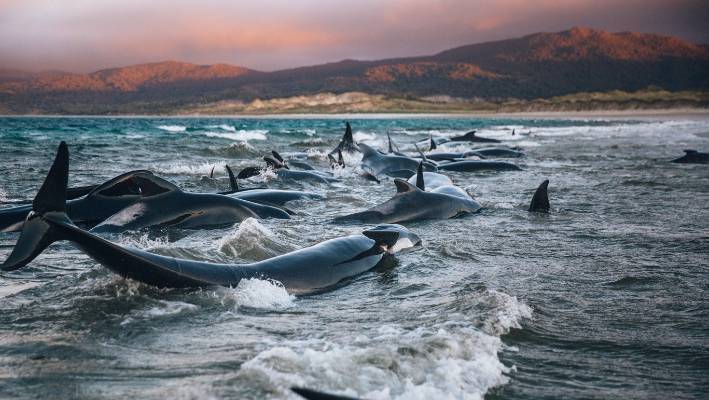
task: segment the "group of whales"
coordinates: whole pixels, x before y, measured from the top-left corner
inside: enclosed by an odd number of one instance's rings
[[[13,250],[0,268],[7,271],[23,268],[55,241],[69,241],[95,260],[117,274],[157,287],[235,286],[243,279],[253,278],[278,280],[288,292],[296,294],[318,293],[339,286],[345,281],[388,262],[394,254],[421,245],[421,239],[399,223],[424,219],[446,219],[481,211],[481,205],[440,171],[520,170],[515,164],[484,158],[523,157],[522,151],[502,146],[474,148],[463,152],[435,152],[446,140],[428,138],[429,152],[419,151],[419,157],[410,156],[398,150],[389,136],[389,152],[379,151],[366,144],[354,142],[351,127],[347,124],[345,135],[328,157],[333,167],[344,167],[343,153],[361,152],[364,177],[378,181],[383,176],[393,177],[397,192],[391,199],[368,210],[334,218],[334,222],[353,221],[377,225],[358,234],[337,238],[259,262],[244,264],[219,264],[167,257],[113,243],[97,234],[154,227],[203,228],[229,225],[247,218],[290,218],[291,211],[283,207],[288,201],[303,199],[323,199],[321,195],[310,192],[261,188],[239,189],[236,178],[245,179],[261,172],[263,168],[253,167],[242,170],[237,178],[227,166],[232,190],[218,193],[188,193],[166,180],[144,170],[127,172],[99,185],[68,188],[69,156],[66,142],[61,143],[49,172],[31,205],[0,209],[0,232],[22,231]],[[280,179],[330,183],[338,180],[331,174],[317,170],[305,162],[295,159],[286,160],[274,151],[264,158],[267,168],[273,170]],[[528,211],[549,213],[548,186],[546,179],[536,190]],[[339,396],[301,388],[293,388],[294,392],[308,399],[347,399]],[[672,161],[680,163],[709,163],[709,154],[690,150],[684,157]],[[482,138],[471,132],[447,142],[498,143],[494,139]]]
[[[17,244],[2,266],[2,270],[14,270],[25,266],[54,241],[69,240],[97,261],[122,276],[160,287],[206,286],[215,285],[234,286],[242,279],[254,277],[278,280],[291,293],[310,293],[329,289],[345,279],[376,267],[390,255],[419,245],[421,240],[406,228],[395,224],[422,219],[446,219],[477,212],[482,208],[468,193],[453,184],[450,178],[437,172],[443,164],[428,160],[422,153],[422,159],[380,152],[365,144],[355,144],[348,123],[343,139],[329,157],[334,168],[344,167],[343,152],[362,152],[362,171],[368,176],[399,176],[394,181],[397,191],[392,199],[369,210],[335,218],[333,222],[359,221],[378,225],[357,235],[333,239],[310,247],[257,263],[242,265],[222,265],[170,258],[114,244],[98,236],[103,233],[118,233],[130,230],[171,227],[187,229],[223,227],[250,218],[290,218],[292,212],[283,206],[292,200],[324,198],[313,192],[261,188],[239,189],[236,177],[227,165],[232,190],[216,193],[188,193],[172,183],[145,170],[127,172],[99,185],[79,188],[67,188],[69,169],[68,146],[62,141],[50,171],[31,205],[0,209],[0,232],[21,231]],[[336,178],[297,160],[286,160],[275,151],[263,158],[268,167],[284,179],[307,180],[329,183]],[[535,197],[546,201],[532,201],[529,211],[549,212],[546,181],[538,188]],[[261,169],[245,168],[238,176],[247,179]],[[302,170],[291,170],[288,163]]]

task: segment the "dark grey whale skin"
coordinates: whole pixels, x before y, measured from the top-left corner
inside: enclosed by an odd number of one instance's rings
[[[52,243],[67,239],[88,255],[117,274],[157,287],[176,287],[235,286],[243,279],[254,278],[279,280],[290,293],[312,293],[332,288],[343,281],[376,267],[389,255],[403,248],[409,248],[419,244],[421,239],[403,227],[396,225],[383,225],[365,231],[361,234],[332,239],[316,245],[256,263],[237,265],[219,264],[172,258],[118,245],[84,230],[73,224],[66,214],[66,189],[69,159],[67,145],[61,142],[55,161],[34,201],[19,238],[10,255],[0,269],[7,271],[24,267]]]
[[[78,199],[67,201],[66,206],[67,215],[75,224],[87,227],[91,227],[99,223],[117,212],[141,199],[140,186],[154,175],[149,171],[137,170],[125,173],[111,179],[95,187],[84,197]],[[32,210],[32,206],[30,204],[11,208],[0,209],[0,232],[11,232],[21,230],[28,213]]]
[[[335,218],[334,222],[339,223],[352,222],[375,223],[400,223],[410,221],[429,219],[444,219],[453,218],[461,215],[475,213],[481,210],[481,206],[468,196],[466,198],[455,193],[449,192],[445,186],[431,192],[427,192],[406,181],[399,179],[394,179],[397,187],[397,194],[387,201],[368,210]]]
[[[442,171],[476,172],[489,171],[518,171],[522,169],[518,166],[508,162],[501,161],[479,160],[465,160],[461,161],[456,161],[448,163],[439,164],[438,169]]]
[[[363,156],[361,164],[361,169],[373,176],[386,175],[392,175],[399,176],[399,171],[411,171],[407,177],[415,173],[421,160],[419,160],[409,157],[395,155],[383,154],[370,146],[363,144],[358,145]],[[427,163],[423,165],[427,171],[437,171],[436,167]]]
[[[117,212],[92,228],[90,232],[99,233],[119,233],[124,231],[155,227],[174,227],[187,229],[217,227],[235,223],[250,217],[259,218],[273,218],[290,219],[289,214],[284,210],[272,206],[256,203],[226,195],[208,193],[204,194],[184,192],[170,182],[154,176],[151,181],[156,187],[157,194],[139,200]]]
[[[684,150],[685,155],[676,159],[675,159],[670,162],[677,163],[683,163],[704,164],[709,164],[709,153],[700,152],[695,150]]]

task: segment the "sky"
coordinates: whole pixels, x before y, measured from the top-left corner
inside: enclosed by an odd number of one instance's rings
[[[344,59],[375,59],[433,54],[455,46],[516,37],[541,31],[550,32],[562,31],[574,26],[583,26],[614,31],[633,31],[674,35],[697,43],[709,43],[709,0],[329,0],[49,0],[0,0],[0,68],[89,72],[104,68],[168,60],[176,60],[203,64],[228,63],[265,71],[337,61]]]

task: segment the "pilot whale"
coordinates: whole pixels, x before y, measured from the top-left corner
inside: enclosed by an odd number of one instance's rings
[[[459,161],[455,161],[447,163],[438,164],[438,169],[444,171],[476,172],[493,171],[517,171],[522,169],[518,166],[509,162],[485,160],[463,160]]]
[[[416,173],[420,161],[410,157],[395,155],[383,154],[370,146],[362,143],[359,146],[363,155],[361,167],[364,172],[373,176],[386,175],[397,177],[403,177],[408,178]],[[436,166],[428,162],[424,162],[424,169],[430,171],[437,171]]]
[[[394,180],[398,192],[389,200],[368,210],[344,216],[336,217],[333,222],[348,222],[357,221],[367,223],[394,223],[426,219],[447,219],[480,211],[482,207],[461,189],[451,185],[441,185],[429,191],[426,191],[423,169],[423,163],[419,163],[416,176],[416,185],[401,179]]]
[[[92,227],[124,208],[143,198],[151,195],[149,182],[153,175],[150,171],[142,170],[137,170],[124,173],[96,186],[84,197],[68,201],[66,205],[67,214],[74,223],[81,226]],[[11,232],[21,230],[26,216],[32,209],[30,204],[16,207],[0,209],[0,232]],[[72,196],[67,192],[67,200]]]
[[[340,181],[338,179],[325,173],[315,170],[305,170],[301,171],[295,170],[291,170],[284,159],[275,151],[271,151],[272,156],[264,156],[263,159],[266,163],[266,168],[248,167],[239,172],[237,178],[244,179],[261,174],[261,172],[267,169],[271,169],[279,179],[297,181],[309,181],[321,183],[328,183]]]
[[[100,232],[115,233],[152,227],[174,227],[188,229],[213,227],[222,226],[239,222],[249,217],[262,218],[277,218],[286,219],[290,218],[289,214],[284,210],[274,207],[249,201],[233,196],[209,193],[189,193],[183,191],[175,185],[157,176],[151,176],[150,195],[142,198],[107,218],[92,228],[90,232]]]
[[[271,279],[281,282],[289,293],[299,294],[314,293],[333,288],[350,278],[375,268],[393,254],[420,244],[419,237],[400,225],[382,225],[366,230],[359,234],[328,240],[312,246],[262,261],[246,264],[220,264],[173,258],[118,245],[75,226],[66,213],[66,190],[69,162],[67,145],[61,142],[55,160],[44,182],[32,203],[32,210],[28,215],[21,234],[10,255],[0,267],[5,271],[16,270],[28,264],[53,242],[67,240],[98,262],[119,275],[158,287],[179,287],[236,286],[241,280],[250,278]]]

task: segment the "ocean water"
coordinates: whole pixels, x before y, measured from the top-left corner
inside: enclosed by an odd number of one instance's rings
[[[54,244],[25,269],[0,274],[0,398],[295,399],[288,387],[295,385],[371,399],[667,399],[705,399],[709,389],[709,166],[668,163],[686,148],[709,151],[709,117],[595,120],[432,118],[351,118],[356,139],[385,149],[387,131],[403,151],[414,152],[413,143],[430,135],[444,137],[472,130],[524,149],[520,172],[449,174],[458,185],[467,189],[486,208],[480,214],[451,220],[406,223],[423,241],[422,248],[400,255],[394,267],[366,273],[332,292],[296,298],[276,283],[250,279],[233,288],[161,290],[117,277],[65,242]],[[68,141],[71,155],[71,186],[98,183],[127,170],[147,168],[191,191],[210,192],[229,188],[223,164],[239,169],[254,164],[272,148],[285,155],[305,152],[310,163],[327,170],[326,155],[343,133],[343,119],[127,118],[0,118],[0,201],[5,203],[32,198],[45,176],[59,141]],[[290,220],[247,220],[230,228],[194,231],[143,231],[108,237],[118,242],[177,257],[224,262],[245,262],[267,258],[338,236],[359,232],[364,226],[332,224],[333,217],[377,205],[396,193],[390,178],[378,185],[358,177],[357,157],[347,157],[347,168],[335,172],[342,181],[331,185],[279,181],[268,174],[241,183],[247,186],[305,189],[326,195],[325,201],[301,201],[288,206],[299,213]],[[530,214],[525,210],[538,183],[549,178],[552,212],[548,215]],[[19,235],[0,233],[0,259],[7,257]],[[215,165],[215,179],[205,177]]]

